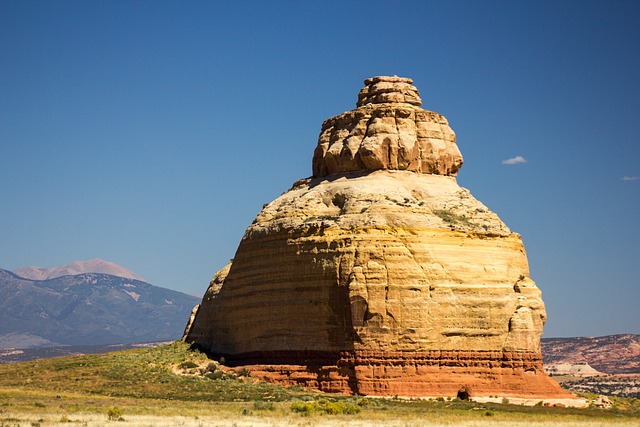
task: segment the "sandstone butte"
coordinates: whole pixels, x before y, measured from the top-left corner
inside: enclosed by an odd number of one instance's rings
[[[443,115],[422,109],[420,96],[411,79],[394,76],[368,78],[358,96],[357,108],[324,121],[312,161],[313,176],[294,183],[291,189],[264,207],[245,232],[232,262],[216,273],[199,306],[195,307],[183,338],[216,357],[224,356],[228,365],[247,368],[254,377],[285,385],[298,385],[326,392],[381,396],[432,397],[442,396],[503,397],[542,400],[576,399],[543,372],[540,341],[546,314],[540,291],[531,278],[522,239],[465,189],[458,186],[455,177],[463,162],[454,133]]]

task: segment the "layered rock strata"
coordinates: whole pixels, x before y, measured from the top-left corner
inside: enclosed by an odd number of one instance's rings
[[[539,288],[532,282],[522,241],[496,215],[456,183],[455,176],[463,160],[444,116],[420,109],[420,98],[411,80],[395,77],[367,78],[356,108],[324,122],[313,160],[313,177],[296,182],[290,190],[263,208],[244,235],[232,263],[216,274],[184,338],[235,366],[245,366],[258,377],[287,385],[298,384],[324,391],[370,395],[433,396],[455,396],[461,390],[470,395],[554,398],[572,397],[542,372],[540,338],[546,315]]]
[[[412,84],[412,79],[395,77],[376,77],[365,80],[365,87],[360,91],[356,109],[326,120],[323,124],[312,162],[314,176],[319,177],[341,172],[364,170],[391,169],[406,170],[425,173],[455,176],[463,161],[461,154],[455,142],[455,135],[444,116],[420,108],[421,102],[418,91]]]

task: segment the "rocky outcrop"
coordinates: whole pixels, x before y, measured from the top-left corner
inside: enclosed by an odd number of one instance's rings
[[[376,77],[365,80],[365,86],[360,92],[356,109],[326,120],[323,124],[313,159],[313,175],[319,177],[341,172],[364,170],[405,170],[433,174],[455,176],[462,164],[463,160],[455,142],[455,135],[444,116],[420,108],[421,102],[418,91],[412,84],[412,79],[395,77]]]
[[[454,176],[462,162],[452,131],[443,116],[420,109],[420,97],[408,78],[378,77],[366,80],[356,109],[325,121],[313,159],[313,177],[296,182],[290,190],[263,208],[246,232],[231,264],[217,274],[184,338],[213,354],[223,356],[232,365],[248,367],[256,376],[287,385],[298,384],[324,391],[373,395],[430,396],[456,396],[460,390],[471,396],[503,395],[516,397],[561,398],[572,397],[543,373],[539,342],[546,315],[540,292],[531,278],[522,241],[490,210],[457,184]],[[417,130],[432,128],[427,134]]]
[[[587,363],[578,363],[574,364],[568,363],[559,363],[557,364],[553,364],[545,365],[544,368],[545,372],[549,375],[555,376],[560,375],[569,375],[581,377],[585,377],[607,375],[596,370]]]

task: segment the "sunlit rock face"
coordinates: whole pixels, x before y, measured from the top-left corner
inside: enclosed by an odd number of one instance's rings
[[[455,176],[463,161],[445,117],[420,108],[421,100],[410,79],[395,77],[368,78],[358,97],[357,108],[324,122],[313,159],[313,176],[296,182],[291,189],[263,208],[244,235],[232,263],[216,274],[185,334],[185,339],[237,366],[251,370],[254,376],[287,385],[298,384],[323,391],[372,395],[429,396],[455,396],[463,387],[470,395],[551,398],[571,398],[542,371],[540,339],[546,316],[540,292],[531,279],[523,243],[495,214],[456,183]]]
[[[444,116],[420,108],[421,102],[417,89],[412,85],[412,79],[395,77],[376,77],[365,80],[365,87],[360,91],[356,109],[326,120],[323,124],[313,159],[313,175],[318,177],[336,173],[363,170],[405,170],[433,174],[455,176],[463,161],[455,141],[455,135]]]

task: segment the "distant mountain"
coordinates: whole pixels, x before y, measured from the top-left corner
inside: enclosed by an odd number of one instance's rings
[[[28,279],[6,270],[0,269],[0,348],[24,348],[63,345],[96,345],[120,343],[134,343],[173,340],[180,338],[193,306],[199,303],[200,299],[186,294],[154,286],[143,281],[106,274],[90,273],[63,276],[45,280]]]
[[[640,374],[640,335],[626,334],[598,337],[552,338],[545,338],[541,340],[544,364],[560,364],[564,363],[575,364],[586,363],[598,371],[609,374]]]
[[[146,280],[131,271],[114,263],[97,258],[84,261],[75,261],[71,263],[52,268],[46,268],[35,266],[28,266],[16,269],[13,272],[19,276],[24,278],[36,280],[44,280],[51,279],[67,275],[76,275],[86,273],[96,273],[105,274],[137,280],[144,282]]]

